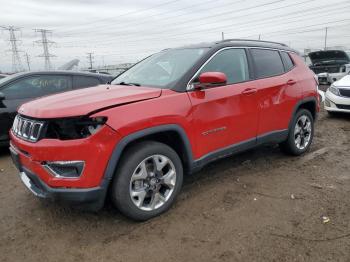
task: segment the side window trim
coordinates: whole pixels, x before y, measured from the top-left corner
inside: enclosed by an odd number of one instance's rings
[[[193,82],[196,78],[198,74],[214,57],[221,52],[225,50],[234,49],[242,49],[245,51],[247,62],[248,67],[249,79],[246,80],[241,82],[230,84],[225,85],[225,86],[237,84],[247,82],[254,80],[252,73],[252,66],[249,55],[247,49],[247,47],[225,47],[218,50],[207,59],[195,73],[187,84],[186,89],[186,91],[192,91],[194,90],[192,84]]]

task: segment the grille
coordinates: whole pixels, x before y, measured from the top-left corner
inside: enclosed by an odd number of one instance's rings
[[[340,68],[342,67],[338,66],[310,66],[311,70],[313,70],[315,74],[324,73],[338,73],[340,72]]]
[[[339,89],[340,95],[346,97],[350,97],[350,89]]]
[[[30,119],[23,118],[22,116],[17,115],[14,121],[12,128],[13,133],[18,137],[22,138],[24,140],[32,142],[36,142],[40,138],[40,134],[44,125],[44,122],[39,121]]]
[[[350,105],[344,105],[336,104],[337,108],[341,109],[350,110]]]

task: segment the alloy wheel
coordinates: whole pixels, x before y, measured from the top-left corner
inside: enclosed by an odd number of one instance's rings
[[[296,124],[294,130],[294,140],[296,147],[300,150],[304,150],[309,144],[311,139],[312,131],[312,126],[310,118],[306,115],[301,115],[296,122]]]
[[[146,158],[140,163],[134,171],[131,177],[129,190],[132,201],[139,209],[146,211],[151,211],[159,208],[165,204],[169,199],[174,191],[176,180],[176,170],[172,161],[168,157],[158,154]]]

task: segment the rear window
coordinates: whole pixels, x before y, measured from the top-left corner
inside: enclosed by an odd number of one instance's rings
[[[257,78],[263,78],[270,77],[282,74],[284,73],[284,67],[280,56],[278,51],[263,49],[252,49],[251,51],[255,63],[256,75]]]
[[[285,70],[287,71],[291,70],[294,66],[294,64],[288,53],[284,52],[281,52],[281,57],[282,55],[283,62],[285,66]]]

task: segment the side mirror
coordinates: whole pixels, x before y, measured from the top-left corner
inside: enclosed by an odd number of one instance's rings
[[[0,108],[4,108],[7,107],[3,104],[3,100],[5,100],[5,96],[4,93],[0,92]]]
[[[220,72],[206,72],[199,75],[199,83],[195,85],[195,89],[202,89],[220,86],[226,85],[227,81],[227,77],[224,73]]]

